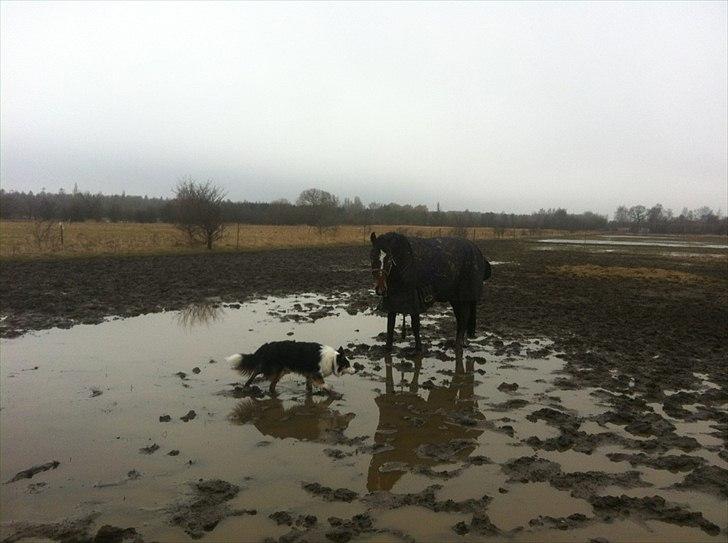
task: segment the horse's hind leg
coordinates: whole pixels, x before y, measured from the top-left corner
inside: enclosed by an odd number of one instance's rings
[[[469,306],[466,302],[454,301],[451,302],[456,318],[456,327],[457,329],[455,343],[455,349],[457,350],[461,349],[464,343],[465,332],[468,327],[468,323],[470,314]]]
[[[476,327],[477,305],[477,301],[473,301],[469,303],[469,316],[467,330],[467,336],[470,338],[474,338],[476,334]]]

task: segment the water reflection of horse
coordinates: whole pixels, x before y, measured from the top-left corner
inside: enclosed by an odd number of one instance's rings
[[[253,425],[261,434],[280,439],[291,438],[302,440],[325,443],[330,441],[333,434],[339,434],[345,431],[355,414],[351,413],[343,414],[329,408],[335,398],[328,398],[322,401],[315,401],[309,394],[303,404],[296,404],[285,409],[283,401],[277,398],[272,398],[261,400],[246,398],[240,401],[233,409],[228,418],[232,423],[240,425],[247,424]]]
[[[463,367],[462,354],[457,354],[455,362],[454,374],[448,386],[444,387],[430,386],[426,398],[420,396],[418,380],[422,361],[421,356],[416,359],[411,381],[407,390],[395,391],[391,356],[385,356],[386,372],[386,393],[377,397],[375,401],[379,409],[379,424],[373,441],[393,448],[373,455],[370,463],[367,485],[369,491],[390,490],[406,471],[400,470],[379,471],[382,466],[389,463],[402,463],[412,467],[433,467],[443,461],[418,455],[416,449],[425,444],[444,445],[455,439],[476,439],[484,431],[474,426],[464,426],[456,423],[447,416],[453,414],[465,414],[474,419],[485,419],[478,409],[474,394],[474,376],[472,359]],[[465,460],[477,446],[473,444],[465,446],[452,456],[452,460]]]

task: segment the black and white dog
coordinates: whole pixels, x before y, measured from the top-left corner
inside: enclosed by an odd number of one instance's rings
[[[307,377],[307,390],[312,391],[312,384],[332,394],[332,389],[324,381],[324,377],[332,374],[339,376],[347,373],[351,374],[355,372],[346,356],[342,347],[337,350],[329,346],[311,342],[283,341],[265,343],[254,354],[235,354],[225,358],[229,363],[233,364],[233,368],[245,375],[250,376],[244,387],[248,387],[260,373],[270,380],[270,393],[275,394],[275,386],[282,376],[288,373],[294,373]]]

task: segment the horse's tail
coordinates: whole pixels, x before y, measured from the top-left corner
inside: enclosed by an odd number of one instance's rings
[[[484,259],[484,268],[483,279],[484,281],[490,278],[492,274],[492,269],[490,264],[488,261]]]
[[[232,368],[244,374],[252,374],[256,366],[254,355],[250,354],[234,354],[226,358],[227,363],[232,364]]]

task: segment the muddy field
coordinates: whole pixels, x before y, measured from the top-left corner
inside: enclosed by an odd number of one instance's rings
[[[436,307],[424,322],[425,356],[405,357],[411,335],[389,355],[382,350],[384,319],[376,313],[365,247],[313,249],[213,255],[3,262],[1,275],[0,425],[2,540],[175,541],[190,539],[242,541],[725,541],[728,533],[728,298],[728,254],[722,249],[700,247],[600,246],[494,241],[479,244],[495,269],[479,308],[478,335],[458,357],[446,340],[454,335],[454,321],[446,307]],[[306,396],[302,379],[282,380],[276,399],[262,388],[245,391],[222,357],[234,352],[247,352],[272,339],[313,340],[347,348],[358,369],[357,375],[328,379],[342,397]]]

